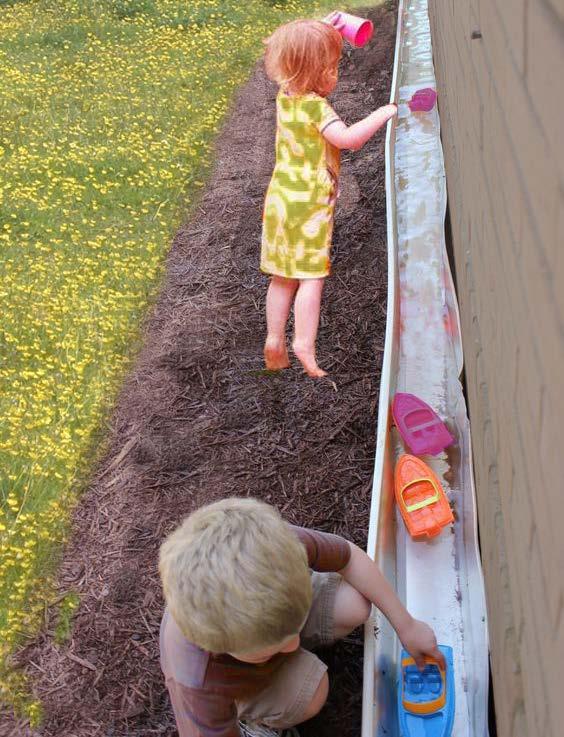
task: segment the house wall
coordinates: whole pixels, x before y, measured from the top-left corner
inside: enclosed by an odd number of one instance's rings
[[[452,231],[452,242],[462,322],[469,409],[471,419],[481,545],[487,596],[493,679],[499,737],[556,737],[564,733],[564,526],[564,402],[564,0],[429,0],[429,6]]]

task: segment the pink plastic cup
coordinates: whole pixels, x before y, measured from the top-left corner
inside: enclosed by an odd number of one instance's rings
[[[370,20],[358,17],[341,11],[336,11],[329,22],[337,28],[343,37],[356,47],[362,47],[370,40],[373,34],[373,24]]]

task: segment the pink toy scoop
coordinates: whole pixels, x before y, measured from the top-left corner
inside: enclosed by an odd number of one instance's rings
[[[409,107],[412,112],[429,112],[435,104],[437,98],[437,94],[435,90],[431,88],[423,88],[415,92],[408,104]]]
[[[415,455],[427,454],[436,455],[454,442],[454,438],[448,430],[445,424],[428,404],[414,395],[407,393],[396,393],[393,400],[392,407],[393,418],[405,444]]]

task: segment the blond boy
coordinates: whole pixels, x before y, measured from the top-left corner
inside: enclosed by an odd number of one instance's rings
[[[316,715],[326,701],[329,683],[325,665],[309,650],[340,639],[366,620],[374,603],[388,618],[405,647],[421,665],[426,654],[443,661],[431,628],[410,616],[374,562],[360,548],[338,536],[288,525],[273,507],[252,499],[230,498],[195,511],[171,534],[161,547],[159,566],[167,605],[161,625],[161,663],[181,737],[237,737],[241,735],[296,734],[287,729]]]

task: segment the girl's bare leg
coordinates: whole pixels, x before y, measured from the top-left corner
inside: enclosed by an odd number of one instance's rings
[[[299,284],[298,280],[276,276],[272,276],[267,293],[266,302],[267,336],[264,348],[264,356],[267,370],[280,370],[290,366],[286,343],[285,329],[293,299]]]
[[[310,376],[318,378],[325,376],[327,372],[323,371],[317,364],[315,352],[315,347],[320,315],[321,297],[325,278],[300,280],[294,303],[295,321],[295,335],[293,343],[294,352],[302,364],[304,369]]]

